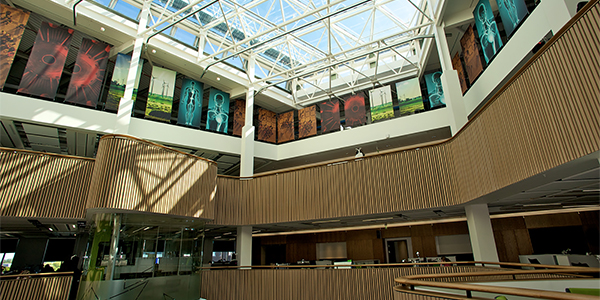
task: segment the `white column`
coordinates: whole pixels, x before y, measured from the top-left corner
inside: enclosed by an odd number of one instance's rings
[[[447,108],[451,110],[454,118],[451,124],[451,131],[454,136],[467,121],[467,116],[462,94],[460,83],[457,71],[453,69],[451,61],[451,56],[445,34],[444,23],[434,26],[434,34],[442,71],[441,81]]]
[[[252,54],[248,60],[247,72],[250,79],[248,89],[246,95],[246,101],[245,122],[242,131],[242,136],[240,164],[240,176],[245,177],[252,176],[254,168],[254,142],[255,128],[253,124],[254,93],[255,89],[253,84],[255,72],[255,58]]]
[[[470,239],[475,261],[499,262],[496,246],[487,204],[473,204],[465,207]]]
[[[237,230],[236,251],[237,255],[238,266],[252,266],[252,226],[239,226]]]
[[[114,133],[127,134],[128,132],[135,99],[132,99],[133,95],[133,91],[136,84],[137,77],[142,48],[144,45],[145,36],[140,34],[146,29],[151,1],[146,1],[143,6],[138,27],[138,35],[135,40],[129,71],[128,73],[124,95],[120,100],[117,116],[117,120]]]

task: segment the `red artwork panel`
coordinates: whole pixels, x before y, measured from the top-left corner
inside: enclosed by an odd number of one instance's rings
[[[336,99],[330,99],[330,100],[320,103],[321,111],[321,129],[322,133],[332,132],[340,130],[340,118],[339,101]]]
[[[39,30],[31,53],[23,74],[18,91],[20,93],[54,99],[60,80],[71,41],[73,30],[65,28],[46,22],[42,22]]]
[[[317,135],[316,116],[316,106],[315,105],[308,107],[298,111],[298,130],[299,134],[298,138],[302,138]]]
[[[257,134],[258,140],[267,142],[276,143],[276,113],[260,108],[258,110],[258,125]]]
[[[477,41],[475,35],[472,25],[470,25],[466,31],[461,39],[461,45],[463,52],[463,56],[465,64],[466,72],[470,83],[473,84],[476,78],[481,74],[483,70],[483,66],[480,54],[479,46]]]
[[[457,52],[453,58],[452,57],[452,61],[453,69],[457,71],[461,87],[462,93],[464,94],[468,88],[461,59],[460,57],[460,53]]]
[[[285,113],[279,114],[277,117],[277,123],[278,143],[281,143],[294,140],[294,111],[290,111]]]
[[[345,126],[350,127],[355,127],[360,126],[366,124],[365,100],[364,96],[360,94],[356,94],[345,97],[345,102],[344,106],[345,114]]]
[[[111,46],[101,42],[84,38],[78,53],[70,82],[66,96],[65,102],[75,103],[95,108],[98,102],[101,90]]]
[[[1,26],[0,35],[0,89],[3,88],[7,78],[15,56],[22,38],[25,27],[29,19],[30,13],[2,4],[0,7],[0,22]]]
[[[233,117],[233,122],[232,127],[234,136],[242,136],[242,129],[245,123],[246,102],[245,100],[237,99],[239,100],[235,100],[233,110],[234,108]]]

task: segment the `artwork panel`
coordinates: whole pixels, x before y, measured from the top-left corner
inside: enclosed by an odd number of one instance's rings
[[[317,134],[316,117],[316,107],[315,105],[307,107],[298,111],[298,126],[299,138],[303,138],[316,135]]]
[[[324,133],[336,131],[340,131],[340,118],[339,99],[330,99],[330,100],[320,103],[321,113],[321,132]]]
[[[242,130],[245,123],[246,104],[246,100],[237,99],[234,103],[232,131],[233,131],[233,135],[238,136],[242,136]]]
[[[441,80],[442,73],[443,72],[440,71],[424,75],[427,89],[429,97],[429,100],[431,108],[439,107],[445,105],[444,92],[443,92]]]
[[[275,113],[265,109],[259,108],[258,111],[258,122],[257,137],[259,141],[263,141],[267,142],[276,143],[277,139],[276,132],[276,124],[277,122]]]
[[[467,82],[465,77],[464,70],[462,64],[461,58],[460,57],[460,53],[457,52],[453,58],[452,57],[452,61],[453,69],[457,71],[462,92],[464,94],[468,88]]]
[[[355,127],[360,126],[366,124],[365,97],[361,94],[356,94],[345,97],[344,101],[345,119],[345,127]]]
[[[423,98],[421,93],[421,89],[418,78],[414,78],[402,81],[396,83],[396,88],[398,100],[399,112],[401,116],[406,115],[410,115],[424,110]]]
[[[51,99],[55,98],[57,90],[68,53],[70,44],[74,30],[65,28],[46,22],[42,22],[39,30],[26,66],[18,89],[18,93],[38,96]]]
[[[185,77],[182,81],[182,85],[180,95],[180,99],[178,113],[178,124],[196,128],[200,128],[201,122],[203,99],[203,83]]]
[[[291,141],[295,139],[294,130],[294,111],[291,111],[277,115],[277,132],[278,136],[277,140],[279,144],[280,143]]]
[[[155,66],[153,66],[145,114],[146,118],[167,122],[170,122],[176,78],[176,72],[174,71]]]
[[[479,0],[478,4],[473,12],[474,18],[485,60],[488,63],[500,49],[503,45],[496,22],[495,23],[493,12],[490,5],[489,0]]]
[[[498,0],[497,2],[500,15],[507,36],[510,36],[517,27],[525,18],[528,14],[527,7],[524,0]]]
[[[461,39],[461,45],[463,53],[465,64],[466,74],[468,77],[468,81],[472,84],[478,77],[483,71],[483,65],[480,54],[480,49],[477,41],[475,35],[472,25],[470,25],[466,31]]]
[[[118,110],[121,98],[123,98],[131,62],[131,56],[119,53],[116,60],[108,96],[106,101],[105,110],[110,111],[117,112]],[[137,97],[137,93],[143,66],[143,60],[140,58],[133,91],[132,98],[134,102]]]
[[[228,127],[229,114],[230,96],[229,94],[211,87],[210,91],[207,114],[207,118],[206,129],[218,132],[227,133]]]
[[[78,53],[70,82],[65,99],[66,102],[79,104],[95,108],[99,99],[106,70],[109,55],[112,47],[108,44],[85,38],[82,41],[82,42]]]
[[[371,121],[374,122],[394,118],[393,104],[391,92],[391,88],[389,85],[375,89],[369,91],[369,96],[371,112]]]
[[[0,21],[1,25],[0,38],[0,89],[3,89],[5,83],[9,73],[23,35],[24,30],[29,18],[30,13],[0,3]]]

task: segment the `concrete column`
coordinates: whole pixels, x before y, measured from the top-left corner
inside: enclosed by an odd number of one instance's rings
[[[447,108],[451,109],[453,116],[453,121],[451,124],[451,131],[454,136],[467,121],[467,116],[465,106],[463,102],[463,96],[457,71],[453,69],[451,61],[451,56],[445,34],[444,23],[434,26],[434,34],[440,62],[442,69],[442,74],[441,79],[442,83],[442,87]]]
[[[470,239],[475,261],[499,262],[494,236],[492,228],[487,204],[473,204],[465,207]]]
[[[136,84],[138,69],[141,67],[139,63],[142,50],[144,46],[145,36],[141,35],[141,32],[146,29],[151,1],[146,1],[143,6],[138,27],[138,35],[135,40],[130,66],[128,74],[123,98],[121,98],[117,114],[117,121],[115,125],[115,133],[126,134],[128,133],[135,99],[132,99],[134,88]]]
[[[205,238],[204,241],[203,247],[203,251],[202,256],[203,254],[202,262],[203,266],[210,263],[212,261],[213,243],[214,240],[211,238]]]
[[[246,95],[246,101],[245,122],[242,131],[242,136],[240,164],[240,176],[244,177],[253,176],[254,160],[254,142],[255,128],[253,125],[253,117],[254,95],[255,88],[253,83],[255,72],[255,58],[253,54],[248,60],[247,72],[250,79],[248,89]]]
[[[237,228],[236,252],[237,256],[238,266],[252,266],[252,226],[241,226]]]
[[[113,277],[116,260],[117,253],[117,249],[120,236],[121,218],[121,214],[112,214],[112,234],[110,240],[110,248],[108,264],[106,271],[105,280],[113,280]]]

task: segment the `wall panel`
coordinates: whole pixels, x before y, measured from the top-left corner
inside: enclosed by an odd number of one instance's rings
[[[24,279],[2,280],[0,282],[0,295],[2,299],[21,300],[68,300],[72,280],[72,276],[54,276],[52,277],[45,277]]]

